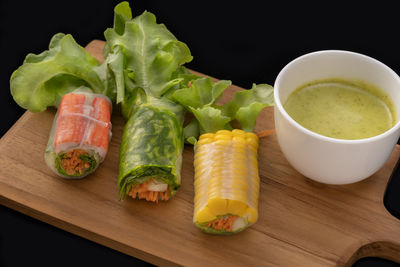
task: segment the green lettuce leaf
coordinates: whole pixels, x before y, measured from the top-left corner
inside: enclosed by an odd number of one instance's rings
[[[183,129],[184,138],[185,142],[186,142],[193,145],[197,142],[196,138],[200,135],[200,126],[197,120],[195,119],[194,119],[188,123]]]
[[[224,90],[231,85],[231,81],[221,80],[215,83],[212,83],[210,77],[205,77],[194,80],[191,87],[185,88],[175,91],[173,95],[174,99],[185,106],[193,108],[199,108],[204,106],[211,105],[215,104],[220,98]]]
[[[132,19],[132,13],[128,2],[121,2],[121,3],[117,5],[114,9],[114,15],[115,13],[114,20],[114,28],[118,34],[123,34],[125,27],[125,23],[130,20]]]
[[[12,73],[10,80],[10,90],[13,97],[18,105],[33,112],[41,112],[50,106],[57,106],[63,95],[72,91],[81,86],[89,87],[93,92],[108,95],[112,100],[114,97],[114,90],[108,74],[98,61],[87,53],[82,47],[77,44],[71,35],[67,34],[59,33],[54,35],[49,44],[49,50],[45,51],[38,55],[32,54],[27,55],[22,65]]]
[[[201,77],[195,74],[189,72],[188,69],[183,66],[180,66],[172,75],[172,79],[178,79],[181,81],[180,82],[171,87],[171,88],[164,93],[162,97],[165,98],[169,98],[167,99],[173,100],[173,93],[177,90],[188,87],[190,83],[191,83],[195,80],[201,78]]]
[[[231,130],[232,128],[229,123],[233,118],[223,115],[221,110],[216,107],[205,106],[200,108],[188,108],[193,114],[199,123],[200,127],[200,134],[207,133],[214,133],[219,130],[224,129]]]
[[[269,85],[265,84],[258,84],[260,85],[253,84],[252,88],[248,90],[239,91],[234,94],[232,101],[222,106],[222,113],[226,116],[230,117],[239,121],[241,125],[243,130],[249,132],[253,131],[254,127],[256,123],[256,119],[259,114],[265,107],[274,105],[273,87]]]
[[[147,97],[143,89],[139,88],[135,88],[135,89],[126,94],[122,103],[121,104],[121,110],[122,116],[126,119],[124,120],[128,120],[136,108],[143,104],[147,102]]]
[[[125,86],[125,76],[126,78],[125,71],[122,67],[123,67],[124,58],[119,46],[115,48],[115,53],[108,54],[103,64],[108,67],[108,70],[112,72],[115,81],[116,93],[116,103],[120,103],[124,100],[125,96],[124,88]]]
[[[235,93],[233,99],[229,102],[221,106],[216,104],[222,93],[231,83],[228,81],[220,81],[213,84],[209,78],[203,78],[192,81],[192,86],[178,90],[173,93],[173,99],[182,105],[193,114],[195,118],[184,129],[186,143],[187,142],[194,144],[198,135],[207,132],[215,132],[223,129],[232,130],[231,122],[236,119],[240,122],[242,129],[249,132],[253,131],[257,117],[264,107],[274,105],[273,94],[273,87],[266,84],[253,85],[251,89],[239,91]]]
[[[115,7],[115,13],[114,28],[107,29],[104,34],[107,42],[107,48],[105,51],[105,57],[111,56],[116,58],[110,68],[117,76],[117,71],[123,70],[124,82],[120,81],[117,85],[117,103],[123,101],[126,94],[138,87],[142,88],[147,94],[156,97],[162,97],[169,89],[182,81],[182,78],[173,78],[174,74],[181,65],[192,60],[189,48],[183,43],[177,40],[173,34],[162,24],[157,24],[155,16],[151,13],[146,11],[142,14],[130,20],[130,10],[128,2],[123,2]],[[118,60],[121,56],[124,60]]]

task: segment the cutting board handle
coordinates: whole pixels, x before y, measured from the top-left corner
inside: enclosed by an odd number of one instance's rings
[[[375,257],[384,259],[399,263],[400,263],[400,244],[393,243],[384,241],[376,241],[378,242],[373,242],[365,245],[361,247],[350,257],[345,266],[346,267],[351,267],[360,259],[368,257]]]

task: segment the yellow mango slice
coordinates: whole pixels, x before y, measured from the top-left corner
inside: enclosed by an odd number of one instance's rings
[[[201,223],[210,221],[216,218],[216,215],[206,206],[199,211],[198,211],[194,218],[196,222]]]
[[[230,200],[229,198],[228,203],[227,213],[240,216],[244,216],[243,215],[247,208],[248,207],[247,204],[243,203],[242,201],[231,199]]]
[[[258,211],[251,207],[248,207],[244,213],[243,217],[247,217],[247,218],[249,222],[249,223],[253,223],[257,221],[258,217]]]
[[[218,215],[222,215],[227,213],[227,200],[219,197],[211,197],[208,202],[208,206],[212,213]]]

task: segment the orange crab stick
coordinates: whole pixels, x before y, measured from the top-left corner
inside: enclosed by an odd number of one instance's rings
[[[87,120],[81,116],[76,115],[84,113],[84,107],[86,96],[82,94],[76,94],[72,93],[64,96],[61,101],[59,106],[58,113],[57,128],[54,145],[56,151],[60,150],[62,144],[75,143],[80,143],[84,135],[86,128],[87,124]]]
[[[111,105],[109,101],[103,97],[95,97],[92,102],[93,109],[91,111],[91,117],[94,119],[90,125],[88,131],[86,135],[85,142],[86,145],[93,146],[104,149],[104,152],[108,150],[109,139],[109,135],[111,128],[110,119],[110,115]]]

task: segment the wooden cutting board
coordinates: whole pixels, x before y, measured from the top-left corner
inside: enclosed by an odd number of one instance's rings
[[[251,266],[351,266],[358,258],[366,256],[379,256],[400,262],[400,224],[383,206],[383,197],[388,181],[400,155],[400,149],[397,145],[386,163],[376,174],[365,180],[354,184],[338,186],[321,184],[306,178],[293,169],[282,154],[275,134],[260,139],[259,156],[259,170],[261,181],[258,222],[243,232],[232,236],[216,236],[205,234],[192,224],[193,200],[193,152],[191,146],[186,146],[183,153],[182,186],[176,195],[169,201],[155,204],[129,199],[119,202],[117,185],[118,153],[124,121],[119,115],[112,115],[113,134],[108,155],[95,174],[81,180],[65,180],[54,175],[44,162],[44,153],[55,110],[50,110],[39,114],[25,113],[3,137],[0,141],[0,203],[11,208],[80,236],[157,265],[222,266],[228,265]],[[257,122],[256,131],[274,128],[273,108],[265,108]],[[93,41],[85,49],[101,60],[102,41]],[[226,101],[238,87],[232,86],[224,95],[222,101]]]

